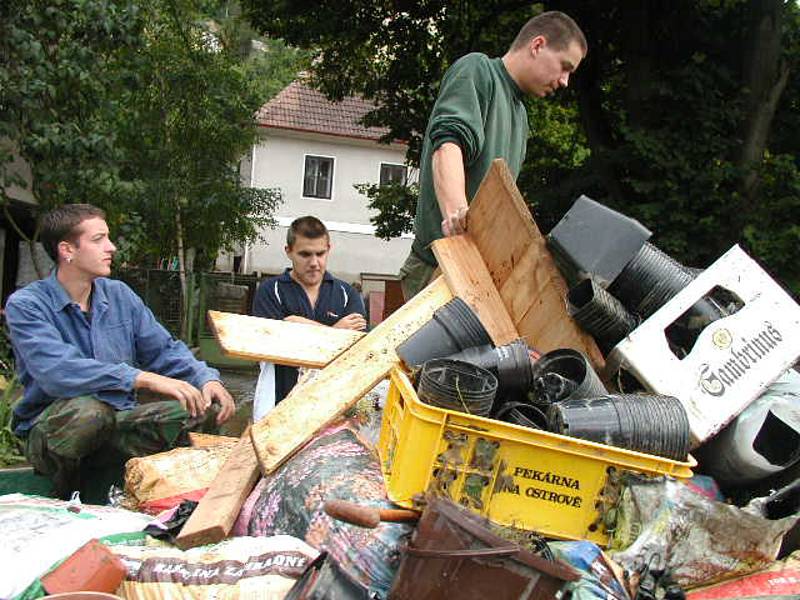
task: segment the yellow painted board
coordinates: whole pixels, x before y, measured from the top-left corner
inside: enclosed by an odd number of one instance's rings
[[[207,311],[211,328],[224,353],[229,356],[254,360],[261,360],[283,365],[322,368],[366,334],[361,332],[318,325],[299,323],[217,311]]]

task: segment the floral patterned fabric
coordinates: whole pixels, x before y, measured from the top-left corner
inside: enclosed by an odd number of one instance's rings
[[[408,524],[382,523],[373,530],[335,520],[323,511],[323,503],[329,499],[339,499],[366,505],[388,508],[392,506],[386,496],[378,457],[355,433],[355,421],[345,421],[320,434],[274,473],[260,481],[248,499],[235,525],[234,535],[269,536],[284,534],[298,537],[319,550],[326,550],[348,576],[379,596],[385,597],[399,565],[402,550],[412,529]]]

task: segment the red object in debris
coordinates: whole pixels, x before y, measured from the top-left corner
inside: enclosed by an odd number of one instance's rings
[[[48,594],[85,591],[114,593],[127,575],[127,570],[122,561],[105,546],[96,539],[92,539],[76,551],[61,564],[52,571],[42,577],[42,585]]]
[[[384,292],[377,291],[373,291],[368,293],[368,312],[370,321],[369,322],[370,327],[373,327],[381,323],[385,317],[384,312],[384,306],[385,296]]]

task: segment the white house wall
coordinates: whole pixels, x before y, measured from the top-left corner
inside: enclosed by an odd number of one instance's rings
[[[331,232],[334,249],[328,267],[334,275],[349,281],[357,280],[362,272],[396,274],[408,254],[411,242],[410,236],[386,242],[375,237],[369,220],[371,213],[367,207],[368,199],[356,191],[353,185],[357,183],[378,183],[381,163],[403,164],[406,147],[402,145],[390,146],[345,138],[269,130],[253,151],[249,166],[253,187],[276,188],[282,190],[284,202],[275,213],[280,225],[276,230],[263,232],[267,243],[250,246],[244,258],[246,272],[277,273],[288,265],[284,250],[287,225],[296,217],[312,214],[325,222]],[[302,192],[305,155],[334,157],[332,199],[303,198]],[[243,177],[247,170],[243,168]]]

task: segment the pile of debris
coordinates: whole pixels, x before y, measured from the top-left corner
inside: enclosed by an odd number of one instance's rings
[[[26,532],[8,552],[34,557],[26,570],[1,576],[0,597],[30,599],[61,591],[91,589],[125,598],[284,598],[295,599],[546,598],[607,599],[784,597],[800,593],[800,375],[793,368],[800,355],[800,306],[737,246],[703,271],[684,267],[650,243],[646,227],[582,196],[547,238],[541,235],[501,160],[491,168],[469,210],[468,233],[433,244],[443,275],[367,335],[216,312],[210,316],[218,340],[227,354],[322,369],[302,379],[292,393],[239,439],[195,436],[192,447],[129,462],[126,475],[127,507],[134,509],[85,507],[26,497],[0,497],[0,523],[26,523]]]

